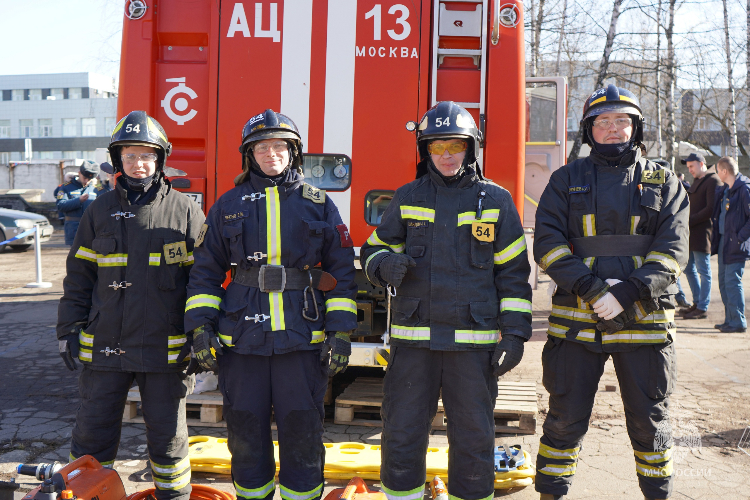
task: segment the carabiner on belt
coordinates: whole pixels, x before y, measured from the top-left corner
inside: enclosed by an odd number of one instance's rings
[[[314,322],[319,320],[319,312],[317,302],[314,291],[312,273],[308,270],[309,281],[309,285],[304,289],[303,294],[303,309],[302,314],[303,318],[309,321]],[[313,305],[315,312],[315,318],[308,317],[307,311],[309,306],[308,299],[308,291],[312,298]]]
[[[477,220],[481,219],[483,207],[483,200],[486,196],[486,192],[483,190],[478,193],[478,202],[475,219]]]

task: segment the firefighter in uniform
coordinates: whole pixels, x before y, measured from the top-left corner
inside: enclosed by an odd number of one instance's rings
[[[383,216],[382,221],[363,246],[360,259],[368,279],[377,286],[391,286],[398,289],[392,302],[391,353],[384,384],[381,481],[389,500],[422,498],[426,477],[426,455],[429,434],[441,392],[448,422],[449,458],[449,486],[452,499],[469,500],[492,498],[494,491],[494,405],[497,395],[497,377],[515,367],[522,359],[524,343],[531,335],[531,290],[528,280],[530,270],[523,229],[510,193],[483,177],[476,158],[480,145],[480,134],[471,115],[462,107],[447,100],[427,111],[417,129],[418,164],[417,179],[398,189]]]
[[[191,493],[185,398],[192,379],[184,371],[190,351],[183,328],[183,318],[193,247],[205,218],[199,206],[189,198],[173,189],[163,173],[165,160],[172,148],[161,126],[143,111],[132,111],[114,127],[109,148],[114,168],[120,172],[115,190],[102,194],[84,214],[68,258],[63,297],[59,304],[57,331],[61,356],[70,370],[77,369],[74,357],[84,364],[79,383],[81,401],[72,435],[70,461],[89,454],[106,466],[112,466],[117,454],[127,393],[135,379],[140,389],[149,457],[158,500],[187,500]]]
[[[534,258],[556,284],[549,321],[548,339],[542,353],[543,383],[551,397],[537,461],[536,489],[546,498],[561,498],[570,488],[605,361],[612,356],[625,408],[627,430],[634,450],[635,470],[645,498],[669,498],[672,485],[672,442],[668,411],[669,397],[675,383],[675,332],[673,295],[677,293],[676,279],[687,263],[689,206],[685,191],[674,173],[642,158],[639,146],[643,139],[643,118],[638,99],[628,90],[611,85],[594,92],[585,103],[581,125],[584,141],[593,148],[589,157],[574,161],[554,172],[541,198],[536,215]]]
[[[224,194],[211,208],[196,247],[185,315],[185,327],[192,331],[194,355],[204,369],[218,368],[219,386],[224,398],[224,417],[227,423],[229,449],[232,455],[232,478],[239,499],[271,499],[274,495],[275,462],[270,423],[272,407],[278,431],[280,497],[290,500],[316,500],[322,495],[324,458],[323,433],[324,399],[329,377],[346,367],[351,351],[349,332],[357,328],[356,291],[353,243],[333,201],[321,191],[303,182],[301,136],[292,120],[269,109],[249,119],[242,131],[243,172],[235,179],[236,187]],[[235,266],[231,283],[222,288],[228,270]]]
[[[86,209],[96,198],[100,194],[104,192],[103,188],[99,182],[97,177],[100,171],[99,165],[89,161],[84,161],[80,167],[78,176],[55,189],[56,204],[58,212],[64,219],[64,233],[66,245],[72,245],[83,214]]]

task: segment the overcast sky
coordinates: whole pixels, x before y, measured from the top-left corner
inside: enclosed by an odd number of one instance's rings
[[[3,41],[0,51],[0,75],[72,72],[94,72],[117,78],[119,74],[119,57],[121,41],[121,33],[125,0],[28,0],[22,1],[0,0],[0,31]]]

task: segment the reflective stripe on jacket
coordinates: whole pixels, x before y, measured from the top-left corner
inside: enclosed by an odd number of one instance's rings
[[[592,345],[607,352],[629,349],[631,344],[665,343],[673,340],[675,333],[673,294],[678,290],[674,284],[688,259],[688,227],[689,204],[684,188],[674,174],[640,158],[640,154],[635,150],[615,168],[595,156],[577,160],[554,172],[540,200],[536,215],[534,258],[558,286],[552,301],[552,312],[549,318],[549,335]],[[592,274],[600,278],[634,282],[640,291],[640,300],[635,303],[637,320],[620,332],[602,335],[597,329],[591,306],[572,293],[576,284]],[[572,254],[569,242],[572,238],[627,234],[636,235],[653,235],[654,239],[646,255],[618,257],[579,257]],[[643,170],[659,174],[643,174]]]
[[[528,281],[530,270],[523,228],[509,192],[492,182],[479,179],[472,171],[459,181],[457,187],[447,187],[439,176],[431,172],[398,189],[383,216],[381,222],[361,249],[360,259],[368,279],[376,285],[385,285],[377,278],[376,271],[381,261],[391,253],[406,253],[416,260],[416,267],[410,267],[392,302],[391,341],[439,350],[466,350],[474,348],[494,349],[501,333],[512,333],[527,339],[531,336],[531,289]],[[481,216],[477,219],[477,207],[481,194],[482,202]]]
[[[335,204],[327,196],[322,204],[302,196],[310,187],[293,171],[289,180],[278,186],[252,173],[245,182],[225,193],[210,209],[206,223],[205,237],[196,250],[185,312],[185,328],[191,330],[209,323],[215,327],[221,341],[231,349],[242,354],[268,355],[308,349],[319,349],[326,331],[351,331],[357,327],[356,291],[353,246]],[[303,318],[305,298],[302,290],[266,293],[257,288],[230,282],[225,291],[222,285],[232,264],[247,269],[268,264],[307,270],[318,264],[337,279],[337,286],[329,292],[314,290],[318,310],[316,322]],[[307,293],[307,317],[316,318],[312,296]]]
[[[189,273],[193,260],[193,246],[205,218],[199,206],[185,195],[172,189],[170,184],[162,178],[150,189],[158,189],[156,195],[145,205],[130,205],[126,192],[119,183],[115,189],[98,197],[84,214],[66,262],[67,274],[63,282],[64,294],[59,304],[57,331],[58,338],[74,333],[79,333],[81,361],[101,370],[145,372],[164,372],[181,370],[185,368],[178,355],[186,340],[183,325],[183,317]]]

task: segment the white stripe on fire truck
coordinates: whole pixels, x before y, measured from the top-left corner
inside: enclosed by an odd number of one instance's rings
[[[349,0],[328,0],[328,14],[326,54],[325,106],[324,115],[324,151],[345,154],[351,158],[352,151],[355,71],[356,47],[357,2]],[[328,192],[327,194],[338,208],[343,223],[350,227],[351,188],[341,192]]]
[[[308,145],[309,115],[309,98],[311,59],[312,11],[313,2],[309,0],[286,0],[284,3],[282,53],[281,92],[281,99],[280,112],[293,118],[298,128],[304,146]]]

